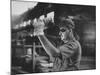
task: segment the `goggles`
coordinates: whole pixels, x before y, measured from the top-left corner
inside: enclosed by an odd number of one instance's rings
[[[60,32],[65,32],[67,30],[63,28],[64,29],[60,29]]]

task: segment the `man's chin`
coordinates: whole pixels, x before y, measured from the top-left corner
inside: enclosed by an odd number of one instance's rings
[[[64,40],[62,37],[61,40]]]
[[[62,40],[63,42],[67,40],[65,39]]]

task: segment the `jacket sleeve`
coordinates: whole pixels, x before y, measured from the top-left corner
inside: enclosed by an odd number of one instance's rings
[[[53,45],[47,38],[45,35],[39,35],[38,37],[43,47],[49,56],[53,57],[52,58],[56,56],[60,53],[60,50]]]
[[[77,49],[78,47],[77,43],[73,42],[68,42],[70,43],[67,43],[59,47],[60,53],[62,55],[68,58],[69,57],[74,54],[74,53]]]

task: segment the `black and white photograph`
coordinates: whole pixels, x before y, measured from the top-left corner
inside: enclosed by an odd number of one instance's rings
[[[10,6],[11,10],[10,9],[11,23],[10,27],[11,29],[11,75],[26,74],[42,73],[59,72],[75,71],[88,70],[95,70],[96,68],[96,6],[94,5],[71,4],[63,3],[45,2],[33,1],[15,0],[11,0]]]

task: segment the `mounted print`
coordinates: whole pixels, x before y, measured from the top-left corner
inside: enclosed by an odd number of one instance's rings
[[[21,74],[25,74],[44,73],[57,72],[72,71],[89,70],[96,69],[96,6],[90,5],[67,4],[54,3],[50,3],[33,1],[25,1],[15,0],[11,0],[11,73],[12,75]]]

